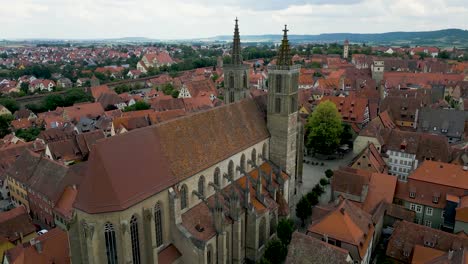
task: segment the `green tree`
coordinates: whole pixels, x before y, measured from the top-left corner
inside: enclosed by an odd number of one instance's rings
[[[350,124],[346,123],[343,123],[343,131],[341,135],[340,145],[341,144],[345,144],[351,142],[353,137],[353,132]]]
[[[136,103],[130,106],[128,106],[124,108],[124,112],[134,111],[145,110],[149,109],[150,107],[150,105],[144,101],[137,101]]]
[[[277,235],[278,237],[284,245],[289,245],[289,244],[291,240],[292,234],[294,231],[295,230],[294,223],[291,219],[287,218],[286,219],[282,219],[278,222],[277,229]]]
[[[307,200],[311,206],[314,206],[318,204],[319,202],[319,195],[315,192],[312,191],[306,194],[306,196]]]
[[[53,95],[49,95],[44,98],[41,104],[42,108],[42,110],[47,111],[51,110],[55,110],[57,107],[61,107],[65,106],[64,100],[62,96],[61,95],[51,94]]]
[[[15,132],[15,135],[18,137],[23,139],[28,142],[35,140],[42,130],[41,128],[35,127],[30,127],[32,128],[24,129],[20,129]]]
[[[330,179],[334,174],[334,173],[331,169],[327,169],[325,172],[326,177]]]
[[[13,118],[11,115],[0,115],[0,138],[2,138],[8,134],[10,133],[10,125]]]
[[[343,129],[340,115],[334,103],[330,101],[326,101],[319,104],[308,120],[306,125],[306,129],[308,132],[307,142],[306,144],[308,148],[312,148],[317,152],[323,154],[333,154],[339,146]]]
[[[92,96],[84,91],[84,90],[77,88],[74,88],[67,90],[64,96],[64,105],[66,106],[70,106],[76,103],[87,102],[91,102],[94,100]]]
[[[305,220],[312,214],[312,209],[310,204],[305,196],[303,196],[299,201],[296,206],[296,215],[302,222],[302,226],[306,225],[305,224]]]
[[[18,110],[20,109],[19,105],[14,99],[10,98],[0,98],[0,105],[2,105],[8,109],[11,113],[13,113]]]
[[[316,184],[312,190],[312,192],[316,193],[318,195],[316,196],[320,196],[325,192],[323,188],[323,187],[318,184]]]
[[[328,180],[325,178],[321,178],[320,181],[320,185],[325,186],[329,184]]]
[[[30,93],[29,92],[29,84],[26,82],[22,82],[20,86],[20,90],[26,94]]]
[[[177,90],[173,90],[171,94],[173,98],[178,98],[179,94],[179,91]]]
[[[263,257],[272,264],[281,263],[284,261],[287,255],[287,246],[285,245],[279,240],[275,238],[269,241],[266,246],[264,255]]]
[[[445,51],[440,51],[442,52],[438,53],[438,58],[445,59],[449,59],[450,57],[450,53],[448,51],[444,50]]]

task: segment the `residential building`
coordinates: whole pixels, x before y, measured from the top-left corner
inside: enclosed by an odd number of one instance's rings
[[[205,97],[209,97],[211,101],[212,101],[217,98],[218,93],[213,81],[210,79],[203,79],[205,80],[186,82],[182,87],[179,92],[179,98],[195,98],[203,96]]]
[[[465,263],[463,262],[444,262],[449,260],[457,254],[458,255],[460,250],[462,251],[468,247],[468,238],[433,229],[425,226],[405,221],[401,221],[396,224],[387,246],[386,255],[392,259],[400,263]],[[432,262],[437,260],[442,262]],[[437,259],[440,257],[444,257],[441,259]]]
[[[386,139],[381,151],[386,154],[387,158],[386,160],[389,172],[392,175],[398,176],[398,179],[402,181],[406,181],[408,176],[414,170],[418,167],[420,163],[426,160],[430,160],[444,162],[449,162],[451,158],[451,151],[447,139],[443,136],[412,132],[402,131],[393,129],[390,131],[382,132]]]
[[[11,249],[7,250],[3,258],[3,263],[13,264],[32,263],[42,264],[55,263],[60,263],[67,264],[71,263],[69,243],[70,243],[67,233],[58,228],[54,228],[46,233],[31,240],[27,243],[21,244]]]
[[[20,156],[6,173],[7,181],[10,191],[10,195],[14,204],[19,207],[22,203],[26,207],[34,219],[48,226],[54,226],[54,220],[53,209],[64,187],[63,185],[68,168],[61,164],[27,150]]]
[[[468,234],[468,196],[465,196],[461,197],[455,213],[455,220],[454,233],[461,233]]]
[[[320,219],[311,223],[307,230],[307,235],[348,251],[354,263],[370,263],[370,261],[374,240],[374,234],[375,230],[372,220],[372,216],[355,205],[346,199],[341,201],[339,205]]]
[[[369,143],[368,147],[366,148],[353,159],[349,166],[356,169],[360,169],[378,173],[388,173],[388,169],[387,165],[380,152],[373,143]]]
[[[285,264],[321,264],[325,263],[348,264],[355,263],[347,250],[331,244],[296,231],[292,234],[292,238],[288,248],[288,252]]]
[[[321,100],[321,102],[330,101],[334,103],[344,122],[355,125],[361,128],[365,127],[370,120],[369,113],[369,101],[365,98],[355,97],[351,96],[347,97],[325,96]]]
[[[3,256],[4,251],[15,246],[23,243],[27,243],[31,239],[36,238],[36,229],[29,214],[24,206],[19,206],[8,211],[0,212],[0,256]]]
[[[5,106],[1,105],[0,106],[0,116],[5,115],[10,115],[12,114]]]
[[[407,182],[398,182],[397,190],[395,196],[395,203],[402,205],[406,208],[416,212],[416,217],[415,222],[422,225],[450,232],[454,231],[457,208],[461,203],[460,200],[465,195],[468,190],[468,171],[461,166],[452,164],[428,160],[426,160],[409,176]],[[468,230],[464,230],[467,234]]]
[[[465,122],[468,122],[468,113],[464,111],[455,110],[441,109],[423,108],[420,112],[418,124],[418,132],[434,134],[445,136],[450,144],[459,142],[464,140],[465,130]]]

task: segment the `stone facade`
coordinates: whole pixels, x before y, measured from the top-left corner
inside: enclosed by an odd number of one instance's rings
[[[374,79],[376,81],[377,85],[383,80],[384,76],[384,61],[374,61],[372,65],[371,64],[372,79]]]
[[[129,227],[132,217],[136,217],[138,225],[139,243],[141,263],[157,263],[159,252],[165,249],[168,245],[173,244],[182,254],[180,260],[184,263],[244,263],[246,258],[255,261],[261,258],[267,241],[275,235],[274,227],[278,221],[278,209],[270,210],[260,214],[254,210],[240,210],[237,219],[221,226],[218,234],[206,241],[201,241],[194,237],[184,226],[183,215],[204,202],[195,192],[198,188],[198,184],[201,177],[205,179],[205,199],[216,195],[217,191],[213,184],[216,171],[220,171],[219,187],[223,188],[233,184],[228,179],[229,168],[234,165],[234,180],[240,179],[243,175],[241,167],[250,172],[256,169],[261,160],[268,158],[268,138],[244,150],[182,181],[175,186],[165,190],[123,211],[100,214],[90,214],[76,209],[76,217],[70,226],[69,232],[71,239],[73,263],[107,263],[105,233],[106,224],[112,224],[116,238],[117,263],[133,263],[132,244],[130,231]],[[158,247],[156,243],[155,210],[155,204],[161,205],[163,227],[162,231],[163,244]],[[187,208],[181,209],[180,196],[180,186],[186,186],[188,193]],[[265,236],[261,244],[260,236]],[[284,188],[288,189],[286,181]],[[252,161],[253,156],[256,160]]]

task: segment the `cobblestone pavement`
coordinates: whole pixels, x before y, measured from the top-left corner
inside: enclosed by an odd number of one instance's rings
[[[349,164],[353,158],[353,154],[348,152],[342,159],[328,160],[321,160],[307,155],[304,159],[310,163],[304,163],[303,168],[303,180],[302,193],[305,194],[309,192],[319,182],[321,178],[325,178],[325,171],[328,169],[334,170],[339,168],[340,166],[344,166]],[[320,198],[320,204],[325,204],[330,201],[331,197],[330,185],[326,185],[325,192]],[[318,161],[319,165],[312,165],[312,163],[316,164]],[[322,167],[321,163],[325,163]]]

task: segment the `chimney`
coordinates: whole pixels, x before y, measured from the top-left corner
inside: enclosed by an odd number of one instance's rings
[[[340,208],[341,215],[342,213],[344,216],[345,211],[345,208],[341,207],[343,208]]]

